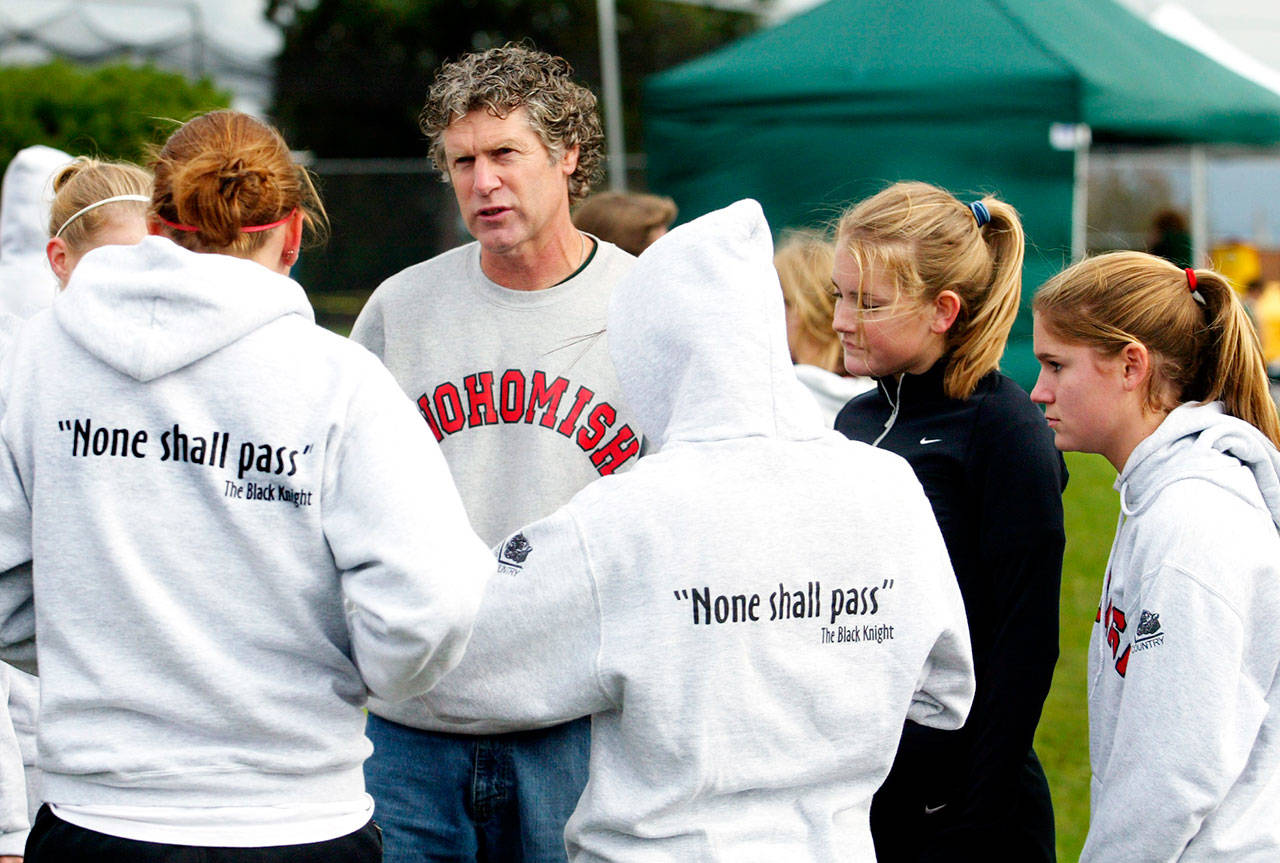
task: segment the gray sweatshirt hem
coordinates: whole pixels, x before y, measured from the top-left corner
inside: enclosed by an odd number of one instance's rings
[[[271,773],[252,768],[234,767],[218,770],[189,770],[144,774],[130,777],[78,776],[48,772],[43,775],[42,796],[46,801],[58,804],[106,804],[110,805],[196,807],[270,805],[336,801],[354,799],[365,793],[362,763],[351,767],[312,773]]]

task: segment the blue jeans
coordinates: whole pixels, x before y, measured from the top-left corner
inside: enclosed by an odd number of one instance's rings
[[[586,783],[590,733],[589,717],[543,730],[500,735],[456,735],[415,729],[369,715],[366,732],[375,749],[365,765],[366,785],[375,802],[375,819],[383,831],[384,863],[471,863],[482,860],[508,863],[566,863],[563,829]]]

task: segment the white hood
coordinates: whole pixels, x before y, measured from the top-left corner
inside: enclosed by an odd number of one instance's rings
[[[704,441],[756,436],[801,440],[819,437],[825,430],[817,405],[796,378],[787,346],[782,292],[772,262],[773,249],[770,231],[758,202],[743,200],[674,229],[648,248],[613,293],[608,314],[610,352],[623,393],[649,442],[659,449],[669,441]],[[662,365],[648,365],[642,358],[663,356]]]
[[[1159,427],[1136,447],[1115,483],[1125,516],[1140,513],[1150,505],[1162,489],[1177,480],[1195,477],[1209,481],[1256,505],[1259,491],[1274,523],[1280,528],[1280,455],[1261,432],[1247,422],[1225,414],[1220,401],[1204,405],[1187,403],[1172,411]],[[1253,477],[1240,470],[1242,464]]]
[[[47,263],[45,249],[48,238],[53,174],[72,159],[67,153],[45,146],[33,146],[21,150],[9,164],[4,174],[3,188],[0,192],[0,309],[24,318],[51,304],[58,283]]]
[[[187,366],[283,315],[298,314],[313,322],[315,317],[302,288],[294,281],[254,262],[225,255],[193,253],[162,237],[152,236],[133,246],[104,246],[85,254],[53,308],[56,320],[75,341],[96,358],[137,380],[148,381]]]

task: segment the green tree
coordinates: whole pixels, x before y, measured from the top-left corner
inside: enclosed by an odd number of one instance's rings
[[[215,88],[207,78],[192,83],[181,75],[149,66],[134,66],[122,63],[85,68],[60,60],[37,66],[0,68],[0,164],[7,164],[19,149],[40,143],[74,154],[92,154],[135,161],[144,161],[147,144],[163,140],[173,128],[173,120],[181,121],[203,111],[228,106],[230,95]]]
[[[422,156],[426,149],[415,121],[435,69],[443,62],[468,51],[480,50],[510,41],[530,40],[539,48],[564,57],[574,66],[576,77],[600,93],[596,0],[268,0],[266,15],[284,30],[284,47],[276,62],[276,99],[273,113],[291,144],[327,157]],[[655,0],[617,0],[621,78],[629,149],[638,149],[641,136],[639,107],[642,78],[752,32],[758,24],[753,16]]]

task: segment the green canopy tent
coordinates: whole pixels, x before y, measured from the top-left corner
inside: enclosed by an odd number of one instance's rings
[[[683,217],[692,217],[746,196],[760,200],[774,228],[831,222],[844,206],[898,179],[920,179],[941,185],[963,198],[991,192],[1014,204],[1023,215],[1029,241],[1023,284],[1036,287],[1070,259],[1078,148],[1051,143],[1051,129],[1068,129],[1070,141],[1088,142],[1075,131],[1087,127],[1095,141],[1266,144],[1280,141],[1280,97],[1157,31],[1109,0],[831,0],[811,11],[653,78],[646,84],[645,119],[649,186],[676,199]],[[1035,379],[1029,316],[1024,307],[1003,367],[1026,387]]]

